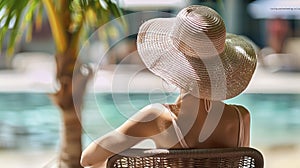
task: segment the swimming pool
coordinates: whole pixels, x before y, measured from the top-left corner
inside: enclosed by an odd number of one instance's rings
[[[50,101],[47,95],[42,93],[0,93],[0,148],[14,149],[31,148],[52,148],[58,146],[60,123],[60,115],[58,110]],[[227,100],[227,103],[242,104],[248,108],[251,112],[252,125],[251,126],[251,144],[254,146],[265,146],[293,144],[300,144],[300,94],[252,94],[243,94],[233,99]],[[145,93],[134,93],[130,94],[118,93],[113,94],[109,93],[99,93],[86,96],[86,101],[83,114],[84,139],[84,143],[88,143],[91,139],[95,138],[116,127],[124,121],[138,109],[149,103],[160,102],[171,102],[176,98],[177,94]]]

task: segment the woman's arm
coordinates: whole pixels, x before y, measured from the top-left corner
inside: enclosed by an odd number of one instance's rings
[[[83,151],[81,159],[81,165],[84,167],[90,166],[91,167],[102,167],[99,165],[105,165],[106,160],[111,156],[124,150],[136,144],[141,140],[137,138],[131,138],[121,133],[117,130],[114,131],[109,133],[102,137],[101,137],[93,142]]]
[[[111,156],[122,151],[127,149],[135,145],[141,141],[146,139],[153,135],[159,133],[159,129],[157,127],[157,118],[160,116],[161,112],[158,108],[153,108],[153,106],[149,105],[144,108],[118,128],[115,130],[101,137],[93,142],[84,150],[82,154],[81,161],[82,166],[87,167],[87,166],[94,167],[101,167],[101,165],[105,165],[106,160]]]

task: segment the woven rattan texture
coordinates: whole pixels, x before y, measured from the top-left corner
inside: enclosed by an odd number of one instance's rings
[[[155,149],[151,150],[141,149],[131,149],[119,154],[115,155],[109,159],[107,167],[112,168],[176,168],[192,168],[196,167],[203,168],[263,168],[264,163],[262,154],[258,151],[252,148],[223,148],[221,149],[177,149],[167,150]]]

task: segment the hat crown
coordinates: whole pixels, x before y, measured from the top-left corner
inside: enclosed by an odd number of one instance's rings
[[[199,57],[203,58],[218,55],[224,51],[226,35],[226,30],[225,25],[220,15],[215,11],[210,8],[203,6],[191,6],[186,8],[185,8],[179,12],[176,18],[176,22],[173,27],[171,35],[174,39],[174,45],[182,52],[189,56],[195,57]]]

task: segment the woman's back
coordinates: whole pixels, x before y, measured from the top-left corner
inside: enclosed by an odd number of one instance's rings
[[[212,106],[218,108],[212,108],[211,112],[207,112],[204,106],[204,100],[199,98],[199,104],[190,100],[194,98],[188,98],[188,103],[182,103],[182,105],[169,104],[160,105],[164,114],[160,115],[157,121],[157,127],[160,128],[162,133],[155,137],[154,140],[156,143],[157,147],[164,148],[186,148],[180,142],[180,138],[176,132],[180,131],[184,138],[184,140],[187,144],[189,148],[203,148],[222,147],[226,147],[249,146],[250,114],[243,106],[228,105],[220,101],[213,102]],[[219,120],[214,120],[215,118],[219,118]]]

